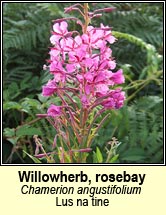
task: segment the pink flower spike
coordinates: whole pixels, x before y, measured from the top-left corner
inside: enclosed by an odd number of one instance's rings
[[[107,85],[105,84],[97,84],[96,87],[96,92],[97,92],[102,95],[106,94],[107,93],[109,89]]]
[[[94,18],[98,18],[102,16],[102,14],[90,14],[91,19]]]
[[[73,9],[75,7],[79,7],[83,8],[84,7],[80,4],[78,3],[76,4],[75,4],[69,7],[65,8],[64,9],[64,13],[70,13]]]
[[[50,40],[51,44],[55,45],[60,41],[58,40],[62,37],[58,35],[52,35],[50,38]]]
[[[35,154],[34,156],[37,158],[42,158],[47,156],[49,154]]]
[[[66,67],[67,72],[70,73],[74,72],[76,67],[75,64],[67,64]]]
[[[81,98],[81,100],[82,106],[88,108],[90,104],[90,102],[86,95],[82,95]]]
[[[106,36],[106,40],[111,44],[113,44],[116,40],[117,39],[113,36],[111,35],[107,37]]]
[[[54,80],[49,80],[49,81],[46,85],[42,87],[42,95],[45,96],[50,96],[55,93],[53,92],[56,92],[57,88],[56,84]]]
[[[60,106],[58,106],[51,104],[49,108],[48,107],[47,115],[52,117],[56,117],[61,115],[61,111],[62,107]]]
[[[107,109],[117,109],[121,108],[124,104],[125,96],[125,92],[121,91],[120,87],[119,89],[114,90],[113,89],[109,98],[102,102],[102,105]]]
[[[109,68],[112,70],[116,68],[116,63],[113,59],[113,62],[111,59],[108,63]]]
[[[59,23],[63,21],[72,20],[76,20],[77,22],[81,22],[78,18],[74,17],[68,17],[66,18],[62,18],[54,20],[51,20],[55,23]]]
[[[66,7],[68,8],[64,8],[64,13],[70,13],[72,11],[72,7]]]
[[[104,8],[95,10],[94,13],[105,12],[111,12],[115,10],[117,8],[115,7],[107,7],[109,8]]]
[[[47,114],[36,114],[36,116],[40,118],[44,118],[47,117]]]
[[[110,79],[116,84],[121,84],[125,82],[125,79],[123,74],[123,70],[121,69],[119,70],[115,73],[112,73],[112,75]]]
[[[80,153],[84,152],[88,152],[92,151],[92,148],[83,148],[85,149],[73,150],[71,151],[74,152],[82,152]]]
[[[34,156],[37,158],[42,158],[48,156],[52,154],[58,154],[55,152],[49,152],[45,154],[44,153],[42,154],[38,154]]]
[[[122,69],[116,69],[116,59],[112,53],[112,45],[116,40],[112,31],[112,27],[100,23],[96,28],[91,23],[91,18],[103,16],[103,12],[111,12],[116,8],[104,8],[89,12],[89,8],[88,3],[78,4],[65,8],[65,13],[68,13],[77,11],[83,16],[84,24],[76,17],[68,17],[55,20],[53,24],[50,37],[51,47],[49,47],[49,54],[50,56],[43,68],[47,70],[52,77],[43,87],[42,90],[42,95],[51,97],[48,101],[49,105],[45,114],[37,114],[39,120],[45,117],[48,122],[53,126],[56,131],[53,138],[52,145],[52,151],[57,150],[57,155],[59,163],[72,162],[79,162],[86,161],[86,156],[76,156],[82,153],[87,153],[92,151],[91,146],[93,139],[107,118],[109,113],[102,117],[101,114],[110,109],[119,109],[124,105],[125,97],[125,93],[122,89],[117,87],[119,84],[123,84],[125,80]],[[71,31],[68,24],[70,20],[74,20],[76,24],[80,25],[77,31],[73,29]],[[40,154],[39,147],[36,147],[36,156],[42,157],[48,155],[41,150],[41,152],[45,154]],[[98,124],[97,121],[99,116],[102,118]],[[69,135],[74,135],[74,142],[72,137]],[[67,129],[70,128],[71,132]]]
[[[67,29],[68,25],[67,22],[63,21],[59,23],[55,23],[53,26],[53,29],[56,35],[57,32],[57,34],[62,36],[69,31]]]
[[[57,138],[58,134],[56,134],[54,138],[53,145],[52,144],[52,149],[55,149],[57,144]]]

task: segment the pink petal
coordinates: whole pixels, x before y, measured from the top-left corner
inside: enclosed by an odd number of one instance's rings
[[[47,115],[53,117],[60,116],[61,114],[61,108],[63,107],[59,106],[58,106],[51,104],[49,108],[48,107]]]

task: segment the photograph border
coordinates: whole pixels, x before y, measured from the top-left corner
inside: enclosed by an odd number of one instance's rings
[[[148,164],[143,163],[137,164],[110,164],[98,163],[100,164],[94,163],[96,164],[91,163],[87,163],[83,164],[82,163],[78,164],[73,163],[69,164],[66,163],[62,164],[13,164],[9,164],[3,163],[3,153],[2,155],[3,149],[3,68],[2,64],[3,60],[3,14],[3,3],[62,3],[61,1],[45,1],[47,2],[41,1],[1,1],[1,36],[2,34],[1,41],[1,139],[0,156],[1,154],[0,166],[166,166],[166,162],[165,153],[166,150],[165,145],[165,1],[105,1],[106,4],[107,3],[129,3],[127,2],[134,3],[163,3],[163,80],[163,111],[164,109],[163,118],[163,163],[152,163]],[[76,1],[72,1],[68,2],[69,1],[63,1],[63,3],[72,3],[76,3]],[[95,1],[87,1],[87,3],[92,3]],[[96,2],[99,3],[104,3],[104,2]]]

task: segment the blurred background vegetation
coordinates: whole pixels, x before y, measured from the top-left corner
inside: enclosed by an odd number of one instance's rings
[[[111,115],[100,131],[98,136],[93,144],[93,150],[99,149],[104,159],[106,155],[106,144],[112,137],[116,137],[121,144],[116,151],[116,163],[163,163],[163,84],[162,80],[163,74],[162,62],[163,50],[163,3],[89,3],[90,10],[108,7],[116,7],[115,11],[105,14],[100,18],[93,20],[93,25],[98,26],[101,22],[112,27],[113,33],[118,40],[115,44],[112,45],[113,55],[116,59],[118,68],[123,68],[126,80],[124,87],[127,99],[125,105],[121,110],[111,111]],[[43,142],[46,151],[51,150],[55,132],[45,119],[40,120],[35,117],[36,113],[45,113],[48,105],[53,101],[41,96],[42,85],[49,81],[50,75],[45,71],[43,71],[43,65],[49,57],[48,53],[50,44],[49,39],[51,31],[52,21],[58,18],[69,16],[63,13],[65,7],[70,6],[72,3],[3,3],[3,149],[3,163],[34,163],[23,151],[33,155],[35,148],[35,144],[33,139],[33,135],[39,135]],[[90,155],[87,161],[91,163],[92,159]],[[75,24],[71,22],[71,27],[76,28]]]

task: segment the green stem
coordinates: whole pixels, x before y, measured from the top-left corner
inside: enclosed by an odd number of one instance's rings
[[[108,113],[101,121],[97,128],[96,129],[94,133],[94,137],[96,135],[98,131],[102,126],[106,120],[110,115],[110,113]],[[87,145],[88,149],[89,148],[93,140],[93,138],[91,138]]]
[[[125,100],[127,101],[131,100],[137,93],[147,85],[148,85],[149,81],[149,80],[145,82],[144,85],[143,85],[130,96]]]

